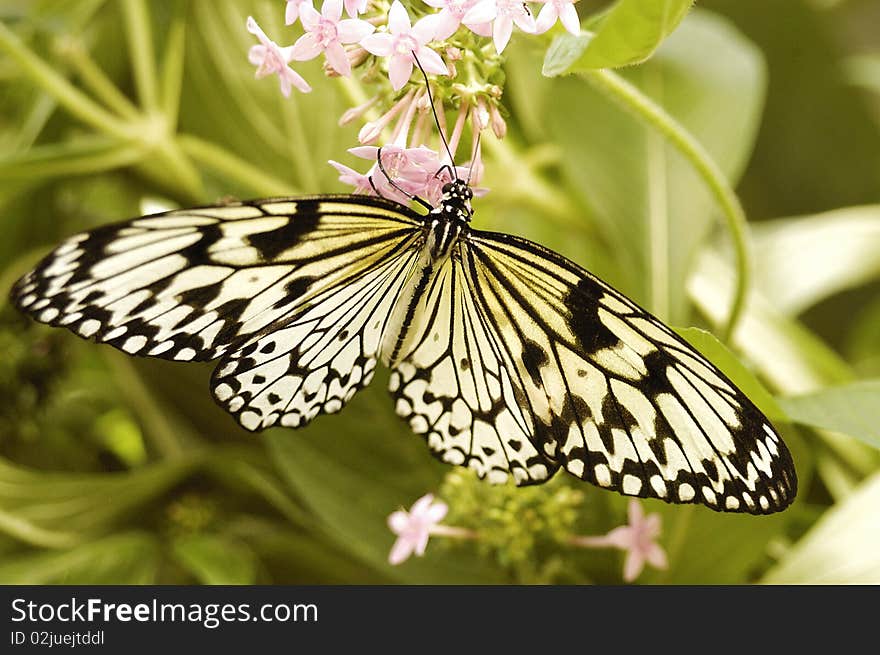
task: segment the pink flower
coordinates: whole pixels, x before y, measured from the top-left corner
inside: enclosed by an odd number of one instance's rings
[[[361,45],[372,54],[382,57],[390,57],[389,76],[393,89],[398,90],[404,86],[411,76],[414,62],[414,53],[426,72],[442,75],[448,75],[448,69],[439,55],[425,45],[434,38],[435,25],[430,16],[422,19],[413,26],[406,10],[399,1],[395,0],[390,9],[388,21],[388,32],[372,34],[362,40]]]
[[[659,569],[665,569],[667,565],[667,558],[664,550],[655,540],[661,533],[661,519],[657,513],[645,517],[640,501],[634,498],[629,500],[628,511],[628,525],[621,526],[600,537],[572,537],[571,544],[588,547],[614,547],[628,552],[625,562],[623,576],[626,582],[633,582],[640,574],[646,562]]]
[[[368,0],[344,0],[346,12],[351,18],[356,18],[360,14],[366,11]]]
[[[450,37],[464,21],[464,17],[471,8],[476,4],[478,0],[423,0],[428,5],[441,10],[437,13],[429,17],[434,22],[436,40],[444,40]],[[473,31],[483,36],[491,36],[491,31],[485,24],[472,26],[464,23]]]
[[[299,5],[305,0],[287,0],[285,12],[285,25],[291,25],[296,22],[299,16]]]
[[[433,494],[426,494],[416,501],[409,512],[402,510],[395,511],[388,518],[388,524],[390,528],[398,537],[389,554],[389,562],[393,565],[399,564],[407,559],[414,553],[420,557],[424,554],[432,529],[446,516],[448,509],[446,504],[439,501],[435,503]]]
[[[462,22],[470,26],[492,22],[492,35],[496,50],[500,54],[508,44],[514,24],[526,33],[535,33],[536,29],[535,21],[527,5],[521,0],[479,0],[465,15]]]
[[[567,31],[573,35],[577,36],[580,32],[580,21],[574,6],[575,0],[539,0],[545,3],[538,15],[536,22],[536,33],[540,34],[547,31],[559,20]]]
[[[306,60],[314,58],[321,52],[325,52],[329,64],[339,75],[349,76],[352,68],[342,44],[356,43],[374,31],[374,26],[364,20],[350,19],[341,20],[343,5],[342,0],[325,0],[320,14],[307,2],[300,4],[300,20],[306,32],[293,44],[292,57],[297,60]]]
[[[257,80],[272,74],[278,74],[282,93],[287,98],[290,94],[292,85],[302,92],[306,93],[311,91],[311,87],[301,76],[288,66],[288,62],[292,59],[292,47],[281,48],[274,42],[270,40],[252,17],[248,17],[246,25],[249,32],[257,36],[261,43],[252,47],[249,51],[249,62],[258,67],[255,74]]]
[[[373,168],[366,174],[362,174],[347,166],[333,160],[327,162],[334,167],[340,173],[339,178],[340,182],[351,185],[355,187],[353,193],[358,194],[372,194],[372,187],[370,183],[369,176],[373,172]]]

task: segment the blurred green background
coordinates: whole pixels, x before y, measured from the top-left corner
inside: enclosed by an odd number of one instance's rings
[[[281,1],[191,2],[0,0],[0,507],[0,583],[356,583],[621,582],[621,554],[566,547],[566,534],[602,534],[625,520],[626,499],[562,477],[533,489],[492,488],[433,460],[422,441],[395,417],[383,372],[338,415],[321,417],[305,430],[272,429],[258,437],[244,432],[212,401],[207,385],[211,367],[135,359],[31,322],[10,309],[5,291],[62,237],[157,206],[205,204],[221,198],[343,191],[326,159],[348,160],[359,126],[337,127],[337,119],[357,96],[357,89],[323,77],[315,62],[300,67],[315,92],[283,99],[274,80],[256,81],[245,54],[254,41],[243,26],[249,13],[282,45],[289,43]],[[880,59],[880,4],[874,0],[705,0],[692,12],[647,63],[619,71],[696,136],[736,188],[752,224],[753,286],[745,316],[727,349],[700,332],[685,333],[771,413],[794,454],[800,481],[799,498],[787,512],[769,517],[721,515],[704,508],[645,501],[646,511],[662,514],[669,570],[645,572],[641,583],[880,582]],[[515,38],[507,52],[508,138],[485,141],[487,197],[478,201],[475,226],[524,235],[572,257],[677,327],[717,328],[729,306],[734,269],[720,212],[701,178],[673,146],[581,77],[543,78],[540,71],[548,40]],[[432,540],[426,556],[390,567],[387,514],[432,490],[451,505],[448,523],[480,530],[486,538],[475,544]],[[584,0],[577,5],[582,19],[608,4]]]

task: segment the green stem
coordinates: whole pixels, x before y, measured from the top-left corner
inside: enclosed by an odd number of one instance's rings
[[[0,179],[36,179],[48,177],[78,175],[96,173],[136,164],[145,156],[146,150],[137,144],[121,143],[107,143],[89,147],[82,152],[76,152],[76,146],[63,149],[54,146],[38,146],[20,155],[14,155],[7,159],[0,159]]]
[[[146,3],[142,0],[124,0],[123,5],[129,54],[134,79],[141,105],[146,112],[150,113],[158,109],[158,87],[152,39],[150,16]]]
[[[105,360],[114,374],[114,378],[122,394],[129,402],[146,429],[146,434],[151,437],[157,452],[164,458],[181,461],[186,455],[174,427],[167,417],[164,409],[159,407],[158,403],[134,366],[129,359],[117,353],[107,351],[105,355]]]
[[[241,159],[219,146],[192,135],[180,134],[177,138],[178,143],[183,151],[199,163],[220,173],[226,177],[250,188],[257,194],[269,196],[278,195],[289,195],[300,193],[289,184],[264,172],[257,167]]]
[[[172,23],[167,35],[167,43],[162,64],[162,110],[166,117],[170,130],[175,130],[177,126],[181,93],[183,81],[185,50],[185,24],[182,18],[176,17]]]
[[[53,531],[42,528],[26,520],[0,509],[0,532],[36,547],[64,549],[72,547],[82,540],[79,537],[70,533]]]
[[[85,86],[101,101],[110,109],[120,115],[130,119],[135,119],[139,117],[138,109],[131,102],[105,74],[89,55],[79,40],[72,39],[64,46],[62,54],[71,65]]]
[[[750,281],[749,277],[751,268],[746,216],[740,203],[724,174],[699,141],[659,105],[626,80],[609,70],[597,70],[580,73],[586,80],[662,134],[688,160],[710,189],[723,212],[734,246],[737,271],[736,288],[728,317],[722,329],[722,339],[729,342],[736,326],[741,318]]]
[[[2,23],[0,23],[0,51],[4,52],[21,67],[22,71],[77,118],[101,131],[125,140],[130,140],[132,136],[126,125],[72,85],[23,44],[17,36]]]

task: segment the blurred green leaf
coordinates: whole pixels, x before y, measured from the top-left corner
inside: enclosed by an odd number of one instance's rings
[[[760,289],[753,288],[742,321],[733,336],[734,345],[752,362],[758,372],[775,388],[786,394],[802,393],[831,384],[847,382],[853,380],[853,372],[844,360],[819,338],[797,321],[784,315],[763,296]],[[707,249],[701,253],[694,270],[688,281],[688,292],[692,300],[702,313],[713,322],[721,322],[726,315],[732,288],[733,274],[731,266],[717,253]]]
[[[576,76],[556,79],[534,88],[526,64],[515,67],[519,78],[510,77],[515,103],[538,123],[532,136],[559,144],[563,177],[571,193],[585,204],[618,261],[618,273],[609,281],[668,322],[687,323],[684,281],[697,247],[707,236],[717,213],[714,199],[695,170],[663,137]],[[727,176],[736,181],[748,158],[758,126],[764,91],[764,68],[760,53],[724,19],[702,10],[689,15],[646,65],[620,72],[624,77],[661,106],[699,140]]]
[[[875,205],[842,209],[812,216],[780,219],[754,225],[754,257],[756,264],[754,284],[780,312],[796,315],[827,297],[876,278],[880,273],[880,206]]]
[[[217,534],[191,534],[175,538],[172,542],[172,552],[176,560],[185,568],[193,574],[200,583],[212,585],[247,585],[256,583],[257,562],[255,555],[245,544]]]
[[[156,464],[127,473],[87,474],[38,472],[20,468],[0,458],[0,510],[44,530],[54,530],[61,526],[66,533],[84,534],[106,530],[123,517],[131,514],[170,488],[190,472],[194,465],[190,462]],[[21,539],[28,535],[9,531],[10,535]],[[7,531],[1,522],[0,530]]]
[[[45,552],[6,559],[0,563],[0,584],[29,584],[33,585],[63,584],[105,585],[110,584],[151,584],[156,582],[160,561],[158,544],[154,536],[141,532],[131,532],[108,537],[61,552]]]
[[[875,447],[880,448],[880,379],[858,381],[844,385],[825,388],[811,393],[778,399],[780,404],[794,421],[805,425],[822,428],[846,434],[857,438]]]
[[[738,189],[750,216],[763,218],[806,215],[841,207],[880,203],[878,176],[880,169],[880,132],[864,93],[852,85],[840,60],[847,49],[867,49],[856,36],[858,24],[864,26],[876,41],[876,16],[869,3],[847,2],[847,11],[837,15],[820,9],[815,2],[770,3],[751,0],[711,0],[712,9],[724,12],[761,49],[767,62],[770,83],[758,142],[747,174]],[[710,46],[702,56],[710,58],[716,55]]]
[[[448,553],[429,545],[427,557],[415,557],[395,568],[388,564],[387,557],[396,536],[387,527],[387,516],[401,507],[407,508],[423,494],[436,490],[439,485],[439,473],[446,469],[434,461],[422,439],[406,430],[394,414],[382,380],[375,380],[371,387],[361,392],[340,416],[319,417],[318,421],[324,428],[293,434],[285,430],[271,430],[266,437],[270,452],[288,484],[310,507],[325,527],[326,533],[354,555],[378,571],[402,582],[437,583],[487,583],[500,581],[500,574],[473,554],[459,552]]]
[[[842,502],[829,509],[814,527],[763,577],[762,582],[769,584],[880,584],[880,522],[877,511],[880,501],[880,472],[865,481],[858,490]]]
[[[544,57],[543,74],[550,77],[583,70],[628,66],[646,60],[678,25],[690,9],[694,0],[620,0],[603,16],[594,33],[582,33],[577,36],[566,33],[555,38]]]
[[[754,373],[745,366],[736,355],[732,352],[711,333],[698,328],[678,328],[677,332],[721,370],[768,418],[781,421],[787,420],[787,416],[776,400],[756,377]]]

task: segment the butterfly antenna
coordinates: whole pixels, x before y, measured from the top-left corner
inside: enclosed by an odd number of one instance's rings
[[[478,130],[477,134],[476,141],[473,153],[472,152],[471,163],[468,173],[467,184],[470,185],[471,179],[473,173],[474,165],[480,149],[481,137],[482,132]]]
[[[424,69],[418,59],[415,51],[412,51],[413,58],[417,66],[421,72],[425,81],[426,86],[426,90],[434,119],[437,126],[439,135],[449,158],[451,165],[450,169],[453,174],[453,178],[457,178],[457,175],[454,175],[455,170],[454,159],[448,143],[441,127],[428,77]]]
[[[414,194],[409,193],[395,182],[385,169],[382,159],[382,147],[379,147],[377,154],[377,164],[380,171],[392,187],[404,195],[411,200],[418,203],[430,211],[433,207],[429,202]],[[375,193],[381,197],[383,197],[376,187],[370,175],[368,179]]]

